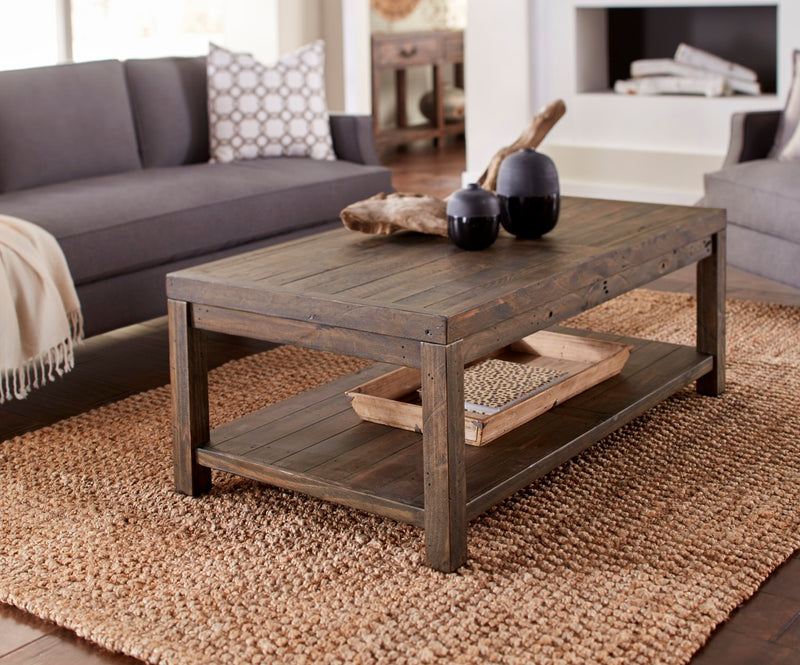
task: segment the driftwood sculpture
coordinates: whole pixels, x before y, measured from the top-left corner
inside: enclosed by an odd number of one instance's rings
[[[349,206],[339,214],[345,227],[351,230],[374,234],[389,234],[401,230],[409,230],[436,235],[447,236],[446,200],[420,194],[402,193],[386,194],[382,193]],[[495,191],[500,165],[505,158],[523,148],[536,148],[559,119],[564,115],[566,108],[563,100],[556,100],[545,107],[533,117],[530,123],[515,142],[497,151],[484,172],[477,181],[484,189]]]
[[[350,205],[339,214],[346,228],[372,234],[388,234],[404,229],[430,234],[447,236],[446,201],[433,197],[419,194],[397,193],[388,194],[382,193]]]

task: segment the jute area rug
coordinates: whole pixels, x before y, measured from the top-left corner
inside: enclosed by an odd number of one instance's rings
[[[800,419],[795,401],[800,389],[800,309],[732,301],[729,305],[729,385],[724,398],[701,397],[689,388],[472,523],[469,530],[469,562],[458,574],[444,575],[424,567],[422,533],[415,528],[218,473],[212,494],[194,500],[172,492],[169,387],[160,388],[0,444],[0,599],[67,627],[104,646],[155,663],[420,663],[685,663],[716,626],[800,545]],[[211,374],[212,416],[215,425],[363,366],[364,362],[295,348],[284,347],[225,365]],[[687,296],[638,291],[576,318],[577,326],[692,344],[695,301]]]

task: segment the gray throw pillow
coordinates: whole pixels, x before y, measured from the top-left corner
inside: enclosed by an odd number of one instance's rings
[[[784,150],[800,124],[800,50],[795,50],[793,54],[793,77],[786,103],[777,129],[775,142],[769,156],[780,158]]]
[[[324,83],[324,42],[317,40],[286,56],[270,67],[258,62],[250,54],[234,53],[211,43],[207,61],[210,161],[221,162],[272,156],[306,156],[317,159],[335,159],[330,129]]]

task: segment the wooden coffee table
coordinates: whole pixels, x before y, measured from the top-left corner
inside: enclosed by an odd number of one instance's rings
[[[167,277],[173,395],[175,484],[177,491],[195,496],[210,489],[212,468],[222,470],[424,527],[427,564],[441,571],[454,571],[467,560],[467,522],[694,380],[700,393],[718,395],[724,388],[725,216],[722,210],[571,198],[564,198],[559,226],[540,241],[522,241],[503,234],[488,251],[462,252],[443,238],[406,233],[393,236],[370,236],[337,230],[173,273]],[[691,263],[697,263],[697,347],[634,339],[631,357],[622,372],[483,447],[464,445],[463,364]],[[210,432],[203,331],[216,331],[337,352],[381,361],[361,372],[270,407]],[[345,391],[394,368],[384,363],[421,369],[423,435],[360,420],[349,406]]]

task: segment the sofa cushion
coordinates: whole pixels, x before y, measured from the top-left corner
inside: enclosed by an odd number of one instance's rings
[[[390,188],[390,171],[380,166],[365,166],[342,161],[321,161],[304,158],[272,158],[227,164],[203,164],[146,169],[115,175],[74,181],[0,196],[0,211],[40,224],[59,239],[77,285],[169,262],[201,255],[336,219],[344,206]]]
[[[212,161],[225,162],[271,156],[309,156],[315,159],[334,159],[324,83],[324,42],[318,40],[282,58],[275,65],[267,66],[257,61],[250,54],[234,53],[211,43],[207,62],[210,147]]]
[[[121,63],[116,60],[85,63],[0,72],[0,192],[7,192],[80,178],[130,171],[141,167],[127,88]]]
[[[727,257],[729,265],[766,278],[800,289],[800,272],[797,268],[800,263],[800,244],[792,243],[780,238],[729,222],[727,233]]]
[[[79,285],[77,289],[84,318],[84,330],[87,337],[113,329],[165,315],[167,311],[167,302],[165,286],[165,278],[168,273],[236,254],[240,254],[273,244],[285,242],[311,234],[334,228],[341,223],[336,220],[330,223],[299,230],[212,253],[155,266],[115,276],[108,279]]]
[[[745,227],[796,243],[800,242],[800,162],[783,162],[773,159],[761,159],[742,163],[705,175],[705,195],[699,204],[704,206],[726,208],[729,221]]]
[[[129,60],[123,63],[126,75],[140,148],[142,162],[145,167],[174,166],[209,161],[209,151],[206,72],[205,57],[190,58],[166,57],[165,58]]]

